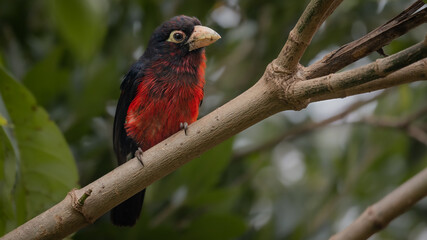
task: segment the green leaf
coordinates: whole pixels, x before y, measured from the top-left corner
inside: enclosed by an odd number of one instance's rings
[[[193,208],[200,208],[198,209],[204,208],[209,209],[209,212],[216,213],[229,212],[233,207],[239,201],[239,197],[243,194],[239,187],[231,187],[227,188],[217,188],[210,191],[206,191],[202,193],[195,196],[190,197],[188,201],[184,205]]]
[[[0,130],[0,235],[2,235],[6,232],[12,230],[9,225],[15,226],[16,221],[13,210],[14,209],[13,198],[11,194],[14,184],[15,180],[16,168],[16,164],[15,157],[12,145],[8,138],[7,134],[3,126]],[[21,207],[18,204],[17,207]]]
[[[73,51],[74,54],[82,60],[87,60],[91,58],[100,45],[105,35],[107,23],[106,16],[107,5],[106,1],[100,0],[93,0],[89,1],[83,0],[75,0],[61,1],[51,0],[50,2],[52,14],[55,18],[58,30],[67,43]]]
[[[167,177],[153,186],[156,190],[155,198],[159,201],[170,198],[173,192],[184,185],[188,191],[188,196],[195,197],[199,194],[201,194],[212,189],[219,180],[224,170],[228,165],[231,158],[233,138],[231,138],[205,153],[200,157],[190,162],[173,174]]]
[[[199,193],[209,189],[213,187],[217,183],[221,176],[223,171],[228,165],[231,158],[232,151],[232,147],[233,139],[229,139],[212,149],[205,153],[198,159],[192,161],[181,169],[180,173],[185,180],[185,184],[188,186],[190,194],[193,193]]]
[[[58,97],[66,88],[68,84],[69,80],[69,71],[61,68],[60,63],[63,53],[63,48],[55,48],[46,58],[34,65],[27,73],[23,78],[23,82],[35,96],[37,100],[41,105],[46,106],[50,103],[53,103],[56,97]]]
[[[78,175],[74,160],[66,142],[58,127],[52,122],[44,109],[37,105],[36,101],[29,91],[10,76],[4,69],[0,67],[0,95],[5,108],[0,106],[0,112],[12,124],[13,128],[3,126],[3,130],[0,134],[1,143],[0,150],[1,165],[3,172],[0,179],[0,184],[7,186],[1,190],[6,191],[11,199],[4,199],[4,192],[2,192],[3,199],[1,201],[7,203],[0,206],[0,210],[3,214],[2,223],[6,222],[8,227],[15,227],[45,210],[64,198],[68,191],[77,186]],[[10,203],[15,206],[11,215]],[[8,134],[9,130],[14,134]]]
[[[208,191],[202,194],[200,194],[196,197],[193,198],[187,203],[194,207],[200,207],[207,206],[212,207],[212,205],[222,201],[226,199],[235,198],[233,195],[239,194],[239,190],[234,188],[226,189],[221,188],[216,190]]]
[[[1,126],[0,131],[0,204],[0,235],[10,231],[18,225],[17,223],[26,221],[21,213],[26,213],[26,207],[25,202],[20,201],[16,201],[16,197],[13,193],[17,178],[16,177],[18,172],[17,170],[19,162],[19,157],[18,144],[13,133],[12,123],[10,124]],[[5,121],[9,123],[11,122],[9,114],[7,112],[5,104],[0,93],[0,114]],[[14,209],[20,212],[15,215]]]
[[[121,78],[116,74],[115,69],[117,62],[108,60],[109,61],[103,61],[103,63],[93,64],[91,68],[87,70],[86,76],[81,88],[77,90],[73,90],[71,102],[72,110],[75,117],[71,127],[64,133],[69,141],[78,141],[79,137],[83,136],[88,130],[92,128],[92,118],[105,114],[105,108],[108,100],[117,98],[119,91],[119,85],[118,80]]]
[[[199,218],[194,220],[191,225],[186,232],[180,239],[190,240],[194,239],[215,240],[222,239],[220,240],[233,239],[242,235],[245,231],[247,227],[245,221],[241,218],[236,215],[228,214],[213,214],[211,215],[204,215]]]
[[[4,65],[4,59],[3,54],[0,50],[0,67],[3,67]]]

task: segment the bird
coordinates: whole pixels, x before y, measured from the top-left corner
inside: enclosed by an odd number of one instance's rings
[[[123,164],[136,156],[143,165],[143,152],[182,129],[187,136],[187,130],[190,124],[197,120],[199,110],[204,94],[206,60],[204,48],[221,38],[219,34],[212,29],[202,25],[196,17],[181,15],[164,22],[155,29],[151,36],[145,51],[139,59],[132,65],[120,84],[121,93],[117,104],[113,126],[113,148],[119,165]],[[143,190],[112,209],[110,215],[112,223],[118,226],[134,226],[140,215],[146,190]]]

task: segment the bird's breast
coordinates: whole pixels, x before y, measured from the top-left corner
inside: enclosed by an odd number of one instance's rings
[[[159,71],[147,72],[138,87],[137,95],[131,103],[127,114],[125,126],[128,136],[135,140],[144,151],[180,130],[180,123],[186,122],[189,124],[197,120],[200,102],[203,98],[204,72],[204,67],[201,75],[199,71],[193,72],[183,71]]]

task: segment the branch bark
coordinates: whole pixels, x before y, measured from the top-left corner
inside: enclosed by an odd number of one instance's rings
[[[302,56],[318,29],[325,20],[339,5],[344,0],[312,0],[307,7],[290,33],[286,42],[279,55],[273,62],[273,67],[276,72],[283,72],[291,73],[297,70],[297,66]]]
[[[361,93],[370,92],[382,89],[393,87],[401,84],[410,83],[416,81],[423,80],[427,79],[427,59],[425,58],[410,65],[392,73],[387,76],[387,77],[376,79],[372,81],[355,87],[344,91],[340,91],[327,95],[313,97],[312,102],[335,98],[342,98],[353,95]]]
[[[341,1],[312,0],[307,9],[296,25],[278,58],[268,65],[264,74],[255,85],[231,101],[189,126],[188,137],[181,131],[148,150],[144,154],[144,168],[136,158],[131,160],[81,189],[71,191],[63,201],[4,236],[2,239],[57,239],[62,238],[93,222],[116,205],[150,185],[221,142],[254,124],[280,111],[294,109],[301,109],[311,102],[321,97],[333,99],[336,90],[344,91],[356,94],[361,92],[353,90],[366,82],[371,82],[378,78],[387,79],[394,73],[399,74],[399,69],[426,57],[426,45],[425,41],[409,49],[361,68],[340,74],[304,81],[306,73],[303,68],[298,65],[299,60],[321,23],[338,5]],[[78,200],[90,191],[90,196],[86,196],[84,202]],[[400,79],[397,83],[402,83],[406,79]]]
[[[329,99],[334,96],[335,93],[346,90],[353,90],[353,93],[359,94],[363,92],[358,92],[353,88],[380,78],[387,82],[387,76],[392,73],[422,59],[427,57],[427,36],[424,41],[393,55],[376,61],[370,64],[352,70],[304,81],[299,81],[294,83],[290,90],[292,98],[310,98],[315,97],[325,99]],[[427,70],[420,69],[423,74],[421,76],[422,78]],[[420,61],[420,64],[423,65],[424,61]]]
[[[389,222],[406,211],[418,201],[427,196],[427,169],[422,171],[375,204],[367,208],[360,217],[344,230],[331,237],[330,240],[359,240],[366,239],[373,235],[373,234],[387,226]]]

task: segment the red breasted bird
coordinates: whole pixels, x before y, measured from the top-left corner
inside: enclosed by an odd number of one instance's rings
[[[128,160],[146,150],[182,129],[186,130],[188,125],[196,120],[203,97],[205,62],[205,53],[204,48],[220,38],[219,34],[207,27],[201,26],[201,22],[197,18],[185,16],[177,16],[165,22],[155,30],[151,37],[145,52],[131,68],[124,78],[121,84],[121,93],[116,110],[114,122],[113,141],[114,148],[119,164],[123,164]],[[134,225],[140,214],[145,193],[145,189],[111,210],[111,219],[113,224],[121,226],[130,226]]]

